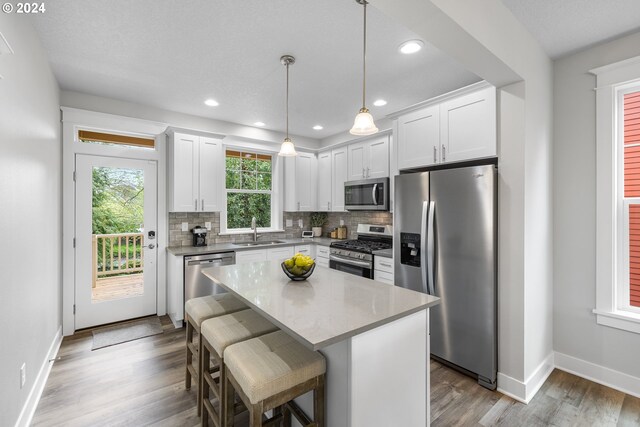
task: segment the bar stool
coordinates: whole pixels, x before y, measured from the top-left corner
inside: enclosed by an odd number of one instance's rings
[[[188,300],[185,305],[186,337],[186,356],[185,387],[188,391],[191,387],[191,383],[192,377],[195,377],[197,386],[200,382],[199,374],[202,370],[200,355],[202,340],[200,339],[197,347],[194,342],[194,331],[200,336],[200,327],[203,321],[207,319],[231,313],[248,308],[246,305],[230,294],[221,294],[195,298]],[[198,402],[201,402],[201,388],[198,387]],[[196,368],[193,363],[193,356],[196,356],[198,367]],[[198,405],[197,412],[200,416],[200,405]]]
[[[201,354],[202,366],[202,374],[200,382],[202,401],[201,400],[202,425],[207,427],[209,415],[213,422],[216,427],[221,427],[223,422],[223,412],[222,397],[224,393],[225,378],[224,371],[224,350],[230,345],[269,333],[277,331],[277,327],[265,319],[253,310],[247,309],[230,314],[209,319],[204,321],[201,326],[202,350]],[[212,357],[219,368],[219,378],[217,384],[210,371],[210,362]],[[209,399],[210,389],[219,402],[217,411]]]
[[[290,418],[292,413],[303,426],[324,427],[325,404],[324,396],[326,363],[325,358],[319,353],[308,349],[296,341],[283,331],[278,331],[226,347],[224,353],[226,382],[223,400],[225,416],[225,427],[233,426],[234,390],[238,395],[250,412],[250,427],[263,426],[262,419],[264,412],[274,409],[275,417],[265,422],[271,425],[283,417],[283,426],[290,426]],[[313,423],[292,400],[310,391],[314,391]]]

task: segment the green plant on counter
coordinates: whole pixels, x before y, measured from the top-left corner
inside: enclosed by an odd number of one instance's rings
[[[311,227],[321,227],[327,223],[328,218],[328,214],[324,212],[313,212],[310,217],[310,221]]]

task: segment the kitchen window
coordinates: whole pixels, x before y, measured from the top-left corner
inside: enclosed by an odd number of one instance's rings
[[[267,229],[275,228],[273,203],[274,167],[274,160],[272,154],[263,154],[255,152],[227,149],[225,155],[226,193],[226,231],[246,231],[250,229],[252,217],[256,216],[258,228]]]
[[[594,311],[599,324],[640,333],[640,57],[592,70],[597,77],[596,100],[597,139],[596,154],[597,167],[596,276],[596,307]]]

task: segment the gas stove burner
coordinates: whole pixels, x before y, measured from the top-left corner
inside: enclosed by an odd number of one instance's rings
[[[331,247],[348,250],[367,253],[371,253],[373,251],[385,249],[389,249],[392,247],[391,243],[379,241],[362,240],[358,239],[359,240],[349,240],[342,242],[335,242],[331,244]]]

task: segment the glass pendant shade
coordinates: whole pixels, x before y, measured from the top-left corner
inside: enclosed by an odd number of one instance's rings
[[[290,157],[297,156],[297,152],[296,151],[293,143],[290,138],[285,138],[281,146],[280,152],[278,154],[279,156]]]
[[[377,133],[378,129],[375,124],[372,116],[366,108],[362,108],[357,115],[354,121],[354,124],[350,132],[352,135],[363,136],[371,135]]]

